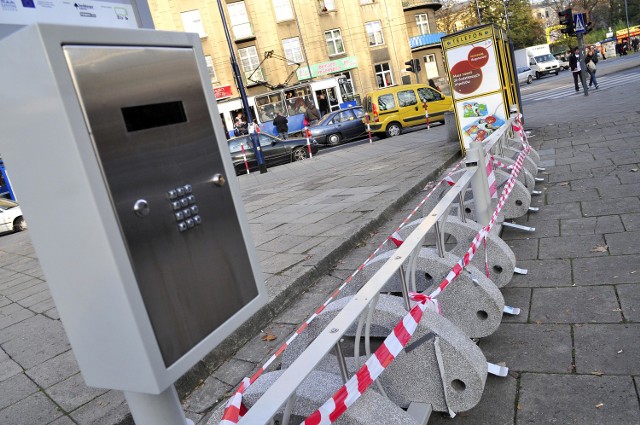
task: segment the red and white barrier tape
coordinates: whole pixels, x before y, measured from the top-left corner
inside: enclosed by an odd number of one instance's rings
[[[228,401],[220,425],[228,425],[237,424],[240,418],[245,414],[247,409],[242,403],[242,395],[250,385],[254,383],[262,374],[309,325],[339,294],[347,284],[349,284],[355,277],[377,254],[384,246],[388,241],[392,241],[397,247],[402,243],[402,239],[398,232],[406,225],[413,216],[443,182],[451,180],[451,175],[464,163],[464,159],[454,166],[447,176],[436,184],[432,189],[418,204],[392,234],[385,239],[339,288],[337,288],[331,295],[291,336],[263,365],[251,378],[244,378],[241,384],[234,394]]]
[[[459,276],[465,266],[469,264],[479,245],[494,225],[500,212],[513,188],[517,177],[524,164],[524,157],[529,153],[530,148],[525,140],[525,148],[518,157],[510,177],[503,190],[496,208],[488,225],[484,227],[479,231],[466,254],[451,270],[447,276],[435,291],[429,295],[411,293],[411,299],[418,302],[396,327],[384,342],[351,379],[317,410],[304,421],[303,425],[327,425],[332,423],[340,417],[364,392],[397,356],[411,338],[427,307],[427,302],[436,311],[440,312],[440,306],[434,298]]]

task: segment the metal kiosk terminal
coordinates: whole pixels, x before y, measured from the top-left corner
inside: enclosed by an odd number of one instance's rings
[[[0,87],[3,93],[0,110],[3,121],[2,153],[12,170],[12,181],[31,229],[30,234],[64,326],[87,385],[123,390],[137,425],[174,425],[186,422],[173,383],[266,303],[266,294],[241,203],[234,173],[199,41],[195,34],[126,29],[92,28],[38,24],[23,29],[0,41]],[[53,180],[64,193],[48,190]]]

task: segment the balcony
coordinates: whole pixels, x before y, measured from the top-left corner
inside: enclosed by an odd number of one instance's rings
[[[414,49],[440,43],[442,38],[447,34],[443,32],[441,33],[425,34],[420,36],[412,37],[409,40],[411,49]]]
[[[422,8],[430,8],[435,11],[439,10],[442,6],[441,0],[402,0],[402,6],[405,11],[417,9]]]

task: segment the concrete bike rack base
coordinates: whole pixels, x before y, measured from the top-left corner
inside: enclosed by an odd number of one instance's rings
[[[386,393],[395,404],[405,409],[413,402],[430,404],[434,411],[446,412],[450,410],[455,413],[472,409],[479,401],[486,381],[487,369],[486,359],[478,347],[450,321],[431,310],[427,310],[413,336],[403,351],[379,378]],[[372,317],[371,336],[376,337],[386,337],[407,312],[401,298],[389,295],[381,295]],[[305,333],[300,335],[285,352],[282,359],[283,367],[288,367],[308,345],[330,322],[352,298],[343,298],[330,304]],[[337,359],[329,354],[319,366],[323,370],[338,373]],[[343,334],[347,337],[353,337],[356,333],[355,323]],[[346,362],[352,374],[357,368],[352,357]]]
[[[475,267],[469,266],[437,297],[442,307],[442,314],[467,335],[471,338],[480,338],[490,335],[497,330],[501,322],[504,305],[504,299],[501,293],[494,283]],[[448,253],[442,259],[433,248],[422,248],[416,265],[416,290],[428,294],[435,290],[460,258]],[[343,289],[343,297],[352,294],[356,289],[360,282],[364,283],[374,275],[378,265],[382,265],[387,260],[394,255],[395,249],[384,253],[372,260],[352,282]],[[402,289],[401,278],[397,273],[383,288],[382,292],[400,293]],[[347,289],[351,284],[355,284],[351,289]]]

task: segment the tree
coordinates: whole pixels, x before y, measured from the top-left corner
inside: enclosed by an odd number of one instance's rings
[[[475,1],[462,3],[456,0],[441,0],[442,8],[437,11],[436,14],[437,25],[438,31],[444,32],[448,34],[453,33],[463,28],[471,27],[478,24],[476,13],[475,11],[471,12],[470,13],[469,4],[473,3],[475,6]]]
[[[531,5],[528,0],[508,0],[503,3],[501,0],[478,0],[478,5],[480,9],[480,16],[482,24],[492,23],[508,31],[509,35],[516,49],[546,42],[544,28],[541,22],[535,19],[532,14]],[[469,6],[475,8],[475,4]]]

